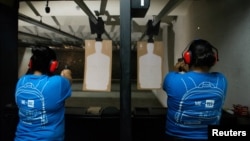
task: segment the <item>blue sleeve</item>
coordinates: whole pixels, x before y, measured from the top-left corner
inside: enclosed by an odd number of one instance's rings
[[[169,72],[165,77],[163,83],[163,90],[167,92],[168,90],[168,89],[170,82],[173,78],[176,73],[177,72]]]
[[[223,85],[220,87],[224,89],[224,92],[225,98],[227,94],[228,84],[227,78],[225,77],[226,76],[221,73],[217,73],[217,74],[222,82],[219,84]]]
[[[71,96],[72,91],[71,86],[71,85],[68,79],[64,77],[63,76],[61,80],[62,80],[61,86],[62,84],[62,98],[65,99],[66,99]]]

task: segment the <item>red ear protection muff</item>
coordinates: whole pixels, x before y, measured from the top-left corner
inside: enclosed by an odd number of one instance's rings
[[[184,51],[184,53],[182,55],[183,58],[185,63],[187,64],[191,64],[191,61],[192,55],[191,51]],[[218,60],[218,54],[216,49],[216,53],[214,53],[215,61],[214,63],[215,65]]]
[[[58,63],[59,65],[58,61],[54,60],[52,62],[51,60],[50,67],[50,72],[53,73],[55,72],[58,67]]]
[[[185,63],[187,64],[191,64],[192,55],[191,51],[187,50],[187,48],[183,51],[182,56],[183,58]],[[218,50],[216,48],[212,47],[213,50],[215,50],[214,54],[215,60],[214,64],[216,64],[217,61],[219,61],[218,56]]]
[[[182,55],[183,58],[185,63],[188,64],[192,63],[191,62],[191,52],[189,51],[184,51],[184,53]]]
[[[54,60],[52,61],[51,62],[49,67],[49,71],[52,73],[54,73],[58,67],[58,63],[59,65],[58,61]],[[28,66],[31,70],[32,67],[32,60],[30,59]]]

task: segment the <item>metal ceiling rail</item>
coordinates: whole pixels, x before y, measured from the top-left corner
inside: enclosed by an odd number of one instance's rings
[[[101,0],[101,4],[100,8],[99,15],[104,15],[105,11],[106,11],[107,1],[108,0]]]
[[[36,16],[40,16],[41,18],[41,16],[37,10],[31,2],[32,1],[25,1],[28,6],[29,6]],[[60,27],[60,23],[58,21],[55,16],[51,16],[54,22]],[[47,2],[48,4],[48,1]]]
[[[56,46],[60,47],[58,46],[68,45],[76,47],[81,47],[82,42],[77,43],[67,42],[64,41],[61,43],[54,41],[52,39],[36,35],[20,31],[18,31],[18,35],[30,37],[34,39],[43,40],[44,40],[42,43],[41,41],[27,42],[20,40],[19,41],[21,44],[30,45],[28,46],[36,44],[37,46],[37,44],[42,45],[47,45]],[[45,41],[47,41],[48,42],[43,42]]]
[[[82,0],[74,0],[75,2],[76,3],[77,3],[80,8],[87,14],[85,15],[89,15],[88,16],[93,23],[96,24],[98,23],[97,18],[95,16],[87,6]]]
[[[41,22],[31,18],[23,14],[19,13],[18,15],[18,19],[22,20],[29,23],[33,24],[37,26],[39,26],[46,29],[62,35],[65,36],[66,36],[75,40],[83,42],[83,39],[79,38],[68,33],[55,28],[49,25],[45,24]]]
[[[155,15],[152,25],[154,26],[161,20],[163,16],[169,13],[175,8],[182,2],[185,0],[169,0],[169,1],[160,12],[156,17]],[[146,30],[142,35],[140,39],[138,40],[142,40],[146,35]]]
[[[153,26],[155,26],[162,18],[164,16],[167,14],[168,14],[182,2],[185,0],[169,0],[169,1],[165,6],[155,18],[153,22]]]
[[[31,2],[32,1],[25,1],[28,6],[29,6],[36,16],[41,16],[34,6]]]
[[[19,33],[17,34],[22,35],[34,38],[39,39],[45,40],[48,41],[53,41],[49,38],[43,37],[36,35],[27,33],[20,31],[17,32]]]
[[[85,12],[93,23],[96,24],[98,23],[96,16],[95,16],[84,2],[83,0],[74,0],[75,2],[76,3],[77,3],[80,8]],[[104,28],[104,32],[107,37],[111,40],[113,39],[109,36],[109,35],[105,29]]]

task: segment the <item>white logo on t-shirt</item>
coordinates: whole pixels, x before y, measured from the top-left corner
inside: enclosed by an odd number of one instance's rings
[[[34,108],[34,100],[28,100],[28,107]]]
[[[214,106],[215,101],[213,100],[206,100],[206,102],[205,107],[208,108],[213,108]]]

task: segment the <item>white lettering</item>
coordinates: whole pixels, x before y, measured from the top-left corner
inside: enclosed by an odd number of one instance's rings
[[[195,105],[199,106],[203,103],[201,101],[195,101]]]
[[[219,136],[218,133],[218,129],[212,129],[212,136]]]
[[[231,129],[228,131],[220,131],[217,129],[212,129],[212,136],[247,136],[247,132],[245,131],[234,131]]]

